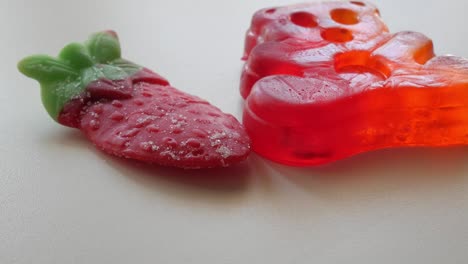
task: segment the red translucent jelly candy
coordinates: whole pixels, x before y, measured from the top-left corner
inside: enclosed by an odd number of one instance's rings
[[[251,27],[247,34],[245,53],[246,64],[241,78],[241,94],[246,100],[244,112],[244,125],[251,137],[254,151],[274,161],[285,164],[303,166],[327,163],[359,153],[383,148],[407,146],[443,146],[468,144],[468,60],[452,56],[435,57],[432,41],[420,33],[410,32],[389,33],[376,8],[368,3],[352,1],[306,4],[261,10],[254,15]]]

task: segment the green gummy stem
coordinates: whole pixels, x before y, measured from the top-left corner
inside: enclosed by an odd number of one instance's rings
[[[126,60],[121,58],[121,51],[119,42],[116,33],[109,31],[104,31],[92,35],[84,44],[76,43],[72,43],[64,47],[57,58],[45,55],[34,55],[21,60],[18,64],[19,71],[25,75],[36,80],[40,83],[42,101],[45,108],[51,117],[57,121],[60,113],[66,103],[73,99],[78,97],[84,93],[88,85],[93,82],[101,79],[120,80],[130,77],[142,69],[142,67]]]

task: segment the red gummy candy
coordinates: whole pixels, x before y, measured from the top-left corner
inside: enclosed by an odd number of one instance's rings
[[[259,10],[254,16],[251,27],[247,34],[245,53],[246,64],[241,78],[241,94],[246,100],[243,123],[252,140],[252,149],[263,156],[279,163],[298,166],[317,165],[331,162],[360,153],[383,148],[409,146],[447,146],[468,144],[468,60],[452,56],[434,56],[432,41],[422,34],[414,32],[402,32],[391,34],[381,19],[378,9],[369,3],[352,1],[305,4]]]
[[[130,98],[122,99],[118,96],[107,94],[83,108],[80,120],[80,128],[95,145],[106,152],[118,156],[163,165],[192,169],[218,167],[225,167],[245,160],[249,153],[249,139],[240,123],[231,115],[226,114],[206,101],[178,90],[170,86],[168,82],[145,68],[144,73],[146,77],[142,79],[138,77],[142,72],[136,74],[132,79],[133,86]]]
[[[39,81],[41,85],[43,103],[50,116],[62,125],[80,129],[97,147],[105,152],[113,155],[156,164],[191,169],[219,167],[225,167],[245,160],[250,152],[250,141],[243,127],[232,115],[226,114],[206,101],[178,90],[170,86],[169,82],[154,72],[121,58],[120,45],[116,34],[111,31],[94,34],[85,44],[73,43],[66,46],[57,58],[42,55],[30,56],[19,63],[19,70],[26,75]]]

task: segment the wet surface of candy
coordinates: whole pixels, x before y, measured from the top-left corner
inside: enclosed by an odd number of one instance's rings
[[[434,56],[432,41],[421,33],[409,32],[390,33],[381,19],[379,10],[370,3],[353,1],[305,4],[260,10],[254,16],[246,38],[245,55],[246,62],[241,81],[241,94],[246,100],[244,112],[244,124],[253,142],[253,149],[263,156],[284,164],[303,166],[327,163],[359,153],[382,148],[408,146],[444,146],[468,144],[468,60],[452,56]]]

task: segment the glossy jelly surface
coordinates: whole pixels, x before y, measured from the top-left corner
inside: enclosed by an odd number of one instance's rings
[[[468,144],[468,59],[452,56],[435,56],[432,41],[421,33],[409,32],[390,33],[381,19],[379,10],[370,3],[354,1],[315,3],[264,9],[255,14],[246,38],[245,55],[246,63],[241,78],[241,94],[246,100],[243,123],[252,140],[253,150],[263,156],[279,163],[298,166],[318,165],[331,162],[360,153],[383,148],[410,146],[447,146]]]

